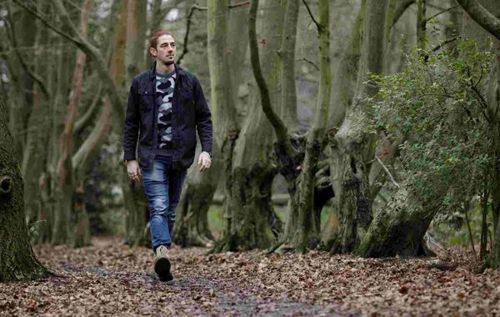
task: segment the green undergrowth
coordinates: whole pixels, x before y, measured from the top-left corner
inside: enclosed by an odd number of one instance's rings
[[[430,230],[431,234],[437,238],[442,243],[446,246],[461,246],[470,247],[471,243],[466,218],[464,212],[456,212],[451,218],[440,221],[434,221]],[[480,205],[476,204],[468,213],[468,217],[474,244],[477,245],[480,243],[482,217]],[[491,217],[491,213],[488,213],[487,221],[488,233],[488,242],[493,235],[493,221]]]

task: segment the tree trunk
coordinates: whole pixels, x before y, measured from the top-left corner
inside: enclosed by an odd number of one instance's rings
[[[125,239],[127,244],[138,246],[145,246],[149,245],[147,225],[149,217],[149,211],[147,202],[142,184],[131,182],[124,169],[119,169],[119,176],[124,197],[124,203],[126,211],[126,226]],[[127,83],[131,83],[134,76],[140,73],[144,66],[145,62],[144,53],[145,49],[144,45],[137,45],[142,42],[146,34],[146,22],[147,4],[145,1],[133,0],[128,0],[128,12],[127,23],[125,61],[127,73]],[[123,121],[115,125],[121,130],[123,126]]]
[[[412,196],[403,183],[388,203],[386,207],[378,212],[370,225],[369,229],[363,238],[356,253],[364,257],[407,256],[415,256],[422,253],[422,240],[428,228],[438,209],[437,206],[430,206],[429,204],[421,203],[417,198]],[[444,193],[434,193],[438,197]]]
[[[66,188],[62,188],[58,186],[59,182],[57,168],[59,159],[62,155],[61,148],[59,144],[61,134],[64,128],[64,118],[66,110],[65,104],[71,76],[69,69],[66,65],[73,65],[69,54],[73,55],[74,50],[70,51],[60,50],[58,59],[56,87],[52,109],[53,119],[50,140],[51,147],[48,160],[48,172],[50,176],[51,187],[51,198],[54,202],[52,206],[53,221],[51,243],[56,244],[64,244],[69,243],[70,237],[71,209],[72,193]],[[61,44],[65,42],[61,40]]]
[[[67,108],[67,114],[64,123],[64,128],[59,138],[60,151],[58,152],[61,154],[57,163],[56,170],[57,175],[55,192],[56,196],[55,209],[58,213],[74,213],[75,225],[75,230],[70,230],[71,224],[68,229],[74,233],[67,242],[71,242],[74,247],[78,247],[90,244],[90,236],[88,224],[88,216],[81,202],[76,209],[74,198],[75,200],[76,182],[72,162],[72,158],[74,150],[74,140],[73,135],[77,112],[81,97],[83,88],[83,75],[86,62],[86,55],[82,52],[78,50],[72,81],[72,87]],[[82,6],[80,28],[82,37],[86,38],[88,29],[88,19],[90,8],[92,4],[91,0],[85,0]]]
[[[459,5],[466,11],[469,16],[485,30],[492,34],[498,40],[500,40],[500,17],[493,12],[495,10],[495,6],[498,7],[498,3],[492,3],[491,7],[493,10],[489,10],[476,0],[456,0]]]
[[[493,206],[492,211],[493,217],[494,243],[491,257],[492,261],[492,266],[498,269],[500,268],[500,116],[498,115],[500,107],[500,40],[496,40],[495,46],[496,48],[496,84],[492,85],[492,93],[490,93],[489,102],[490,106],[492,109],[491,113],[496,113],[495,122],[496,133],[495,144],[495,151],[496,161],[494,182],[492,192],[492,198]],[[500,17],[500,9],[495,13]]]
[[[387,7],[387,0],[381,1],[367,0],[366,15],[364,26],[364,34],[361,61],[357,84],[357,95],[351,108],[335,137],[334,161],[339,170],[341,190],[335,192],[339,203],[340,227],[332,247],[332,252],[337,253],[351,252],[357,247],[360,238],[368,227],[371,220],[371,206],[369,182],[368,176],[375,151],[375,139],[364,131],[365,127],[364,120],[368,114],[369,108],[356,104],[356,100],[369,96],[374,96],[378,89],[373,83],[365,84],[369,74],[379,74],[383,71],[384,41],[384,30]]]
[[[22,179],[14,153],[13,139],[9,132],[6,119],[7,110],[3,103],[0,106],[0,241],[3,241],[0,245],[0,282],[19,280],[29,280],[41,278],[47,276],[47,271],[36,259],[29,243],[28,232],[25,223],[23,193],[23,184]]]
[[[221,152],[215,152],[211,168],[207,171],[202,173],[196,168],[191,169],[187,178],[180,200],[177,210],[177,216],[174,228],[174,242],[184,247],[193,246],[210,246],[214,239],[208,226],[208,219],[207,214],[210,207],[213,196],[216,190],[220,175],[223,168],[222,160],[217,157]]]
[[[297,27],[299,16],[299,12],[300,0],[289,0],[286,4],[283,32],[280,52],[281,60],[280,66],[282,91],[281,96],[281,105],[280,116],[284,122],[290,134],[296,133],[298,129],[297,106],[296,77],[295,70],[295,58]]]
[[[272,224],[274,215],[271,199],[271,189],[272,181],[277,171],[271,164],[272,146],[273,139],[266,133],[271,127],[259,105],[260,99],[256,91],[252,96],[251,105],[254,109],[245,120],[241,134],[234,147],[234,154],[228,153],[229,157],[223,159],[232,164],[226,167],[226,179],[227,189],[224,210],[227,227],[221,240],[217,244],[215,251],[261,248],[270,247],[274,239]],[[260,48],[262,55],[262,62],[263,76],[269,86],[270,98],[275,101],[271,103],[279,106],[281,94],[279,70],[274,66],[279,64],[278,50],[281,43],[281,34],[283,26],[283,5],[274,1],[265,1],[260,11],[259,22]],[[228,144],[228,151],[233,146]]]
[[[334,241],[336,234],[339,229],[339,221],[340,197],[342,197],[341,175],[340,174],[341,160],[337,157],[336,143],[332,138],[344,120],[346,111],[352,103],[355,92],[355,85],[359,67],[359,61],[361,53],[361,47],[363,32],[363,23],[365,16],[366,0],[363,0],[351,31],[350,39],[345,48],[345,52],[333,71],[332,92],[331,108],[329,112],[329,146],[333,148],[329,149],[330,176],[333,190],[335,194],[333,201],[334,206],[333,211],[329,214],[329,218],[327,224],[322,233],[321,241],[326,248],[330,249]]]
[[[28,63],[27,61],[36,59],[31,58],[27,59],[21,48],[37,49],[37,44],[43,41],[40,37],[40,31],[34,32],[32,30],[37,28],[36,22],[27,14],[22,10],[16,10],[10,1],[6,6],[8,22],[9,39],[12,44],[12,49],[10,54],[6,54],[8,59],[9,71],[13,79],[14,89],[11,89],[10,95],[14,95],[15,102],[9,104],[9,127],[13,133],[13,137],[15,144],[16,156],[22,163],[23,151],[26,144],[26,131],[29,115],[32,108],[33,100],[34,81],[26,67],[35,68],[35,63]],[[32,217],[32,213],[26,212],[28,219]]]
[[[326,0],[319,1],[319,21],[317,26],[319,35],[320,67],[320,74],[321,74],[317,105],[313,124],[306,141],[305,154],[305,158],[301,167],[301,173],[297,179],[296,190],[291,196],[291,208],[288,216],[284,240],[286,244],[299,251],[304,251],[308,248],[313,248],[319,243],[320,223],[320,218],[318,208],[315,208],[315,196],[316,174],[319,169],[318,165],[323,148],[323,141],[327,125],[331,88],[329,13],[329,2]]]
[[[208,57],[210,72],[212,117],[214,122],[215,137],[213,159],[212,166],[210,170],[201,174],[194,168],[190,170],[181,199],[174,236],[176,242],[184,246],[193,245],[209,245],[213,238],[208,226],[207,213],[220,178],[225,174],[220,171],[232,165],[232,153],[239,131],[239,125],[236,112],[237,97],[236,90],[241,81],[241,73],[245,56],[246,39],[241,40],[241,19],[245,19],[247,13],[243,11],[235,13],[229,11],[229,1],[208,1],[207,27],[208,45]]]
[[[44,205],[41,199],[39,184],[41,178],[46,170],[47,158],[49,151],[48,141],[50,128],[46,122],[45,116],[51,107],[53,99],[48,99],[41,91],[39,86],[36,83],[32,88],[31,97],[32,107],[26,127],[27,131],[26,136],[25,146],[23,150],[21,169],[24,181],[25,207],[26,220],[29,225],[33,225],[37,221],[38,242],[45,242],[51,237],[50,228],[50,224],[52,221],[48,206]],[[34,72],[39,73],[48,73],[47,78],[55,74],[49,71],[51,68],[47,64],[48,54],[43,54],[38,50],[36,50],[34,68]],[[41,27],[37,20],[37,30],[34,42],[36,47],[46,45],[54,44],[49,38],[47,30]],[[25,125],[16,126],[16,131],[24,129]],[[40,9],[47,8],[39,3]],[[42,130],[38,127],[44,127]]]

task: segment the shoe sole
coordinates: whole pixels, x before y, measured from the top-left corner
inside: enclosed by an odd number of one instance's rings
[[[156,261],[154,269],[155,271],[158,275],[161,281],[170,281],[174,278],[173,277],[170,271],[171,267],[171,265],[170,261],[166,258],[161,258]]]

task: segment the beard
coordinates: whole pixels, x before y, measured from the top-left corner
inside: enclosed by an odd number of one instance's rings
[[[173,64],[174,64],[175,61],[173,60],[169,60],[167,61],[162,61],[162,62],[165,66],[169,66]]]

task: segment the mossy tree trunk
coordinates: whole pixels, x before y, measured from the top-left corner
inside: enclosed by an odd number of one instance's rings
[[[0,242],[0,282],[19,280],[28,280],[41,278],[47,276],[47,271],[36,259],[30,246],[27,228],[25,222],[23,194],[23,184],[19,169],[19,165],[15,158],[14,151],[15,151],[13,139],[9,132],[6,118],[7,110],[2,101],[0,101]]]
[[[426,49],[427,44],[426,25],[426,0],[416,0],[417,8],[417,24],[416,28],[417,42],[417,47],[422,50]]]
[[[271,190],[272,182],[277,172],[276,168],[271,164],[273,138],[269,136],[268,132],[271,127],[260,107],[261,99],[257,90],[251,96],[250,106],[252,110],[245,120],[242,130],[234,148],[234,155],[231,160],[232,166],[226,165],[226,197],[224,209],[224,215],[227,225],[222,238],[216,245],[215,251],[240,250],[270,247],[275,238],[272,226],[274,215],[271,199]],[[263,1],[263,5],[259,13],[259,41],[263,64],[261,76],[266,80],[272,93],[268,96],[279,109],[281,95],[278,48],[280,48],[283,23],[284,2],[280,1],[269,1]],[[255,3],[253,0],[249,18],[249,35],[252,31],[255,37],[256,13]],[[258,47],[251,48],[253,58]]]
[[[329,1],[325,0],[319,1],[319,21],[317,26],[318,31],[320,58],[320,84],[318,94],[318,99],[313,124],[306,140],[305,153],[304,161],[300,167],[301,171],[296,181],[296,189],[291,198],[291,206],[287,220],[284,240],[286,244],[291,245],[296,251],[304,251],[309,248],[315,247],[319,242],[320,224],[319,208],[315,208],[315,196],[316,174],[319,170],[318,165],[323,148],[323,142],[327,125],[331,88],[330,51],[329,12]]]
[[[383,69],[385,22],[388,1],[381,1],[367,0],[366,15],[364,22],[364,28],[363,43],[361,52],[360,69],[358,73],[356,97],[335,137],[334,159],[339,172],[341,189],[336,192],[338,201],[340,225],[332,246],[332,252],[337,253],[351,252],[357,247],[360,239],[370,224],[372,215],[371,211],[372,199],[370,199],[369,173],[375,152],[376,139],[364,131],[369,109],[365,106],[357,104],[356,100],[361,98],[374,96],[378,89],[373,83],[365,84],[369,74],[380,74]]]
[[[334,67],[332,85],[332,94],[329,115],[328,148],[328,156],[330,168],[330,178],[335,196],[333,200],[333,205],[332,212],[329,214],[327,224],[324,228],[321,235],[321,243],[326,249],[330,249],[334,240],[339,227],[338,211],[340,204],[339,200],[342,195],[341,177],[340,172],[341,160],[335,145],[336,143],[333,139],[345,116],[346,111],[352,103],[355,94],[357,74],[358,74],[363,32],[363,25],[365,14],[366,4],[366,0],[362,0],[353,27],[350,34],[350,38],[345,47],[343,55]]]
[[[356,253],[364,257],[405,256],[415,256],[419,254],[423,254],[422,244],[422,240],[431,222],[438,210],[438,206],[433,206],[423,203],[411,195],[403,183],[385,207],[377,213],[365,235],[363,236]],[[445,193],[436,193],[437,196]]]

